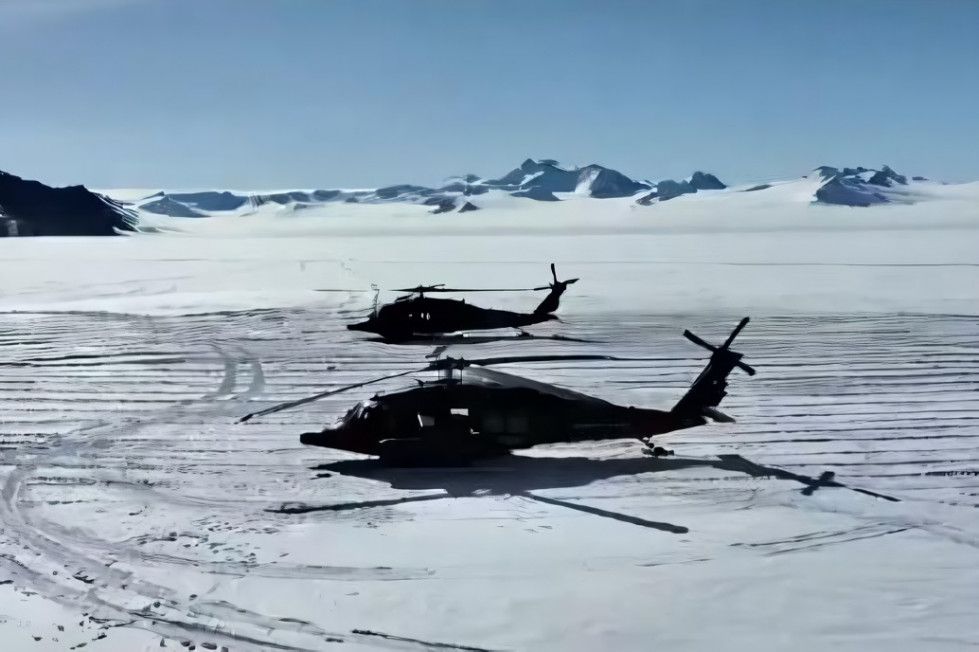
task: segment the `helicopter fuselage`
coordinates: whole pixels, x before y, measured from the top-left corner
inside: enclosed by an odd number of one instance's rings
[[[402,339],[421,334],[428,335],[460,331],[511,328],[520,328],[557,318],[551,313],[522,313],[503,310],[484,308],[469,304],[462,300],[442,299],[419,296],[399,300],[380,308],[376,315],[363,322],[346,326],[350,330],[371,332],[390,339]]]
[[[301,443],[370,455],[383,455],[386,440],[423,441],[451,450],[466,449],[466,457],[486,457],[550,443],[627,438],[641,439],[706,423],[702,417],[651,409],[619,406],[599,399],[563,397],[524,387],[487,387],[470,385],[449,380],[426,383],[418,387],[373,397],[354,406],[335,426],[301,436]]]

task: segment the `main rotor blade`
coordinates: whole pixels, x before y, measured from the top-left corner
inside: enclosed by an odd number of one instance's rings
[[[533,291],[543,289],[547,289],[547,287],[542,288],[439,288],[420,290],[417,288],[404,288],[390,290],[394,292],[421,292],[425,294],[439,292],[516,292]]]
[[[324,398],[328,396],[338,394],[353,389],[386,380],[395,378],[419,371],[419,369],[413,369],[411,370],[377,378],[367,381],[350,385],[343,387],[326,391],[315,395],[284,403],[259,411],[246,415],[237,421],[243,423],[257,416],[261,416],[288,409]]]
[[[472,365],[487,366],[517,362],[533,362],[567,360],[613,360],[626,361],[643,359],[619,358],[614,356],[594,355],[540,355],[518,356],[508,356],[468,360],[448,357],[431,363],[429,369],[440,369],[466,367]]]

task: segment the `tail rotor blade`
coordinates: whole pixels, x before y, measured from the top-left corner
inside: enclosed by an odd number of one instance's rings
[[[744,317],[736,328],[732,332],[725,342],[720,348],[727,349],[733,342],[733,341],[741,331],[748,323],[750,319],[749,317]]]
[[[711,351],[716,351],[717,347],[707,342],[698,336],[694,334],[688,330],[685,330],[683,334],[686,338],[699,346]]]

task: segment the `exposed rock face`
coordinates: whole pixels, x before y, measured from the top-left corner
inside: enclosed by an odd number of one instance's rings
[[[690,186],[696,190],[716,190],[725,189],[727,186],[723,183],[713,174],[696,171],[692,176],[689,182]]]
[[[175,201],[170,195],[165,195],[161,198],[141,205],[141,209],[158,214],[176,217],[185,217],[189,218],[206,217],[206,214],[196,211],[188,205]]]
[[[398,184],[370,190],[337,190],[291,191],[268,194],[238,193],[223,191],[159,193],[138,202],[141,209],[174,216],[195,217],[205,214],[256,209],[268,204],[290,205],[301,204],[313,205],[332,201],[355,203],[403,202],[439,206],[448,198],[456,200],[457,205],[466,203],[467,198],[495,191],[538,201],[561,201],[563,193],[602,199],[631,197],[652,191],[638,202],[651,203],[654,199],[665,200],[690,192],[721,189],[726,187],[716,176],[700,171],[695,172],[689,181],[678,182],[669,180],[660,183],[660,190],[653,182],[634,180],[616,170],[595,164],[572,168],[562,167],[555,159],[527,159],[518,167],[497,179],[487,179],[471,174],[449,177],[440,187],[432,188],[410,184]]]
[[[552,159],[535,160],[527,159],[520,166],[499,179],[482,182],[487,187],[511,191],[513,195],[547,201],[553,201],[557,199],[552,193],[567,193],[582,191],[595,198],[610,198],[631,196],[642,190],[651,189],[649,184],[635,181],[615,170],[594,164],[574,169],[563,169]]]
[[[36,181],[28,180],[0,171],[0,235],[5,236],[91,236],[118,235],[118,231],[136,231],[137,216],[135,212],[126,209],[120,204],[106,197],[89,191],[83,186],[53,188]]]
[[[479,210],[479,207],[467,201],[457,212],[462,213],[469,212]]]
[[[902,185],[907,185],[907,177],[903,175],[898,174],[888,166],[884,165],[882,169],[874,174],[866,183],[888,187],[892,187],[894,183]]]
[[[523,197],[541,201],[559,201],[558,197],[555,196],[552,191],[545,189],[547,188],[530,187],[532,188],[511,193],[515,197]]]
[[[435,210],[429,211],[433,214],[438,214],[447,212],[451,211],[455,209],[455,200],[447,198],[442,198],[438,200]]]
[[[227,191],[203,191],[205,192],[167,194],[168,197],[175,201],[189,206],[193,209],[209,212],[235,210],[239,208],[248,201],[247,197],[240,196]]]
[[[600,166],[590,166],[584,170],[593,170],[595,174],[591,181],[590,188],[590,195],[595,198],[606,198],[629,197],[641,191],[651,189],[648,184],[635,181],[615,170],[604,168]]]
[[[913,189],[904,187],[909,185],[907,177],[896,172],[885,164],[879,171],[863,167],[841,169],[829,166],[822,166],[816,170],[826,181],[815,191],[815,201],[819,203],[860,207],[865,207],[877,204],[896,203],[914,203]]]
[[[671,179],[661,181],[657,185],[657,193],[660,201],[665,201],[680,196],[684,194],[693,193],[697,191],[689,182],[685,181],[678,182]]]

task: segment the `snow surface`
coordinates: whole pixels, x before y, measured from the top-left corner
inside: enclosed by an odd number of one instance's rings
[[[749,194],[735,189],[684,196],[646,208],[627,198],[532,202],[497,191],[478,196],[484,211],[433,216],[416,204],[325,205],[298,212],[267,203],[251,213],[201,219],[156,217],[157,232],[117,238],[0,239],[0,636],[10,650],[115,650],[166,649],[291,650],[641,650],[663,647],[684,650],[967,650],[979,646],[979,496],[979,317],[979,188],[934,186],[930,202],[863,209],[811,205],[816,179],[801,179]],[[735,371],[723,409],[739,423],[707,425],[662,439],[678,456],[661,461],[641,456],[639,442],[621,441],[543,448],[475,470],[377,470],[357,456],[300,446],[297,435],[331,421],[368,393],[351,392],[239,425],[236,418],[274,403],[419,365],[429,347],[384,345],[343,328],[371,308],[373,282],[384,290],[421,283],[526,287],[547,283],[552,260],[560,278],[581,277],[562,300],[561,320],[527,330],[595,340],[594,344],[532,340],[453,347],[452,355],[595,353],[658,358],[656,365],[633,362],[511,365],[502,369],[630,405],[669,406],[703,366],[703,351],[681,337],[684,328],[717,342],[746,314],[753,318],[735,346],[759,372],[754,378]],[[468,295],[478,304],[529,309],[541,299],[539,292]],[[843,488],[806,484],[828,469],[843,484],[897,498],[894,502]]]

